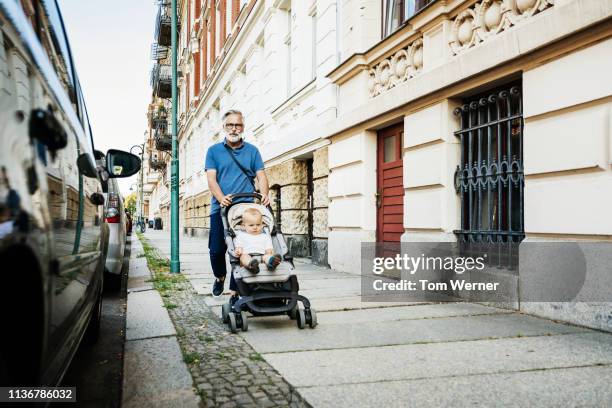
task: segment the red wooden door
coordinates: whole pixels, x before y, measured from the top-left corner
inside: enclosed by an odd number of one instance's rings
[[[399,242],[401,235],[404,231],[403,226],[403,202],[404,198],[403,175],[402,143],[403,133],[403,122],[378,131],[377,156],[377,242]]]

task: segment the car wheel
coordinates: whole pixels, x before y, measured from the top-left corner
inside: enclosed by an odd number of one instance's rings
[[[94,344],[97,340],[99,336],[101,320],[102,316],[102,291],[99,292],[98,298],[94,307],[91,318],[87,327],[84,337],[84,342],[87,344]]]

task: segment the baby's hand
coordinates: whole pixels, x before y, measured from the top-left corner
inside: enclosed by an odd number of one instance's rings
[[[242,255],[243,249],[241,248],[236,248],[234,252],[237,257],[238,255],[238,257]]]

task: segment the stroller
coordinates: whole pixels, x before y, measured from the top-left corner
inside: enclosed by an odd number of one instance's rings
[[[293,258],[288,255],[288,249],[284,238],[275,221],[271,208],[251,202],[235,202],[236,199],[247,198],[256,198],[260,200],[262,196],[257,193],[241,193],[232,195],[233,203],[221,209],[221,213],[224,229],[224,233],[231,265],[231,270],[237,285],[240,297],[232,306],[229,302],[222,305],[222,322],[228,325],[232,333],[236,333],[239,327],[242,331],[248,331],[248,320],[246,312],[250,312],[254,316],[267,316],[287,314],[292,320],[296,320],[298,328],[303,329],[307,323],[313,329],[317,324],[317,320],[315,310],[311,308],[309,300],[305,297],[298,294],[299,287],[297,276],[293,273],[294,267]],[[235,256],[234,240],[238,234],[247,232],[241,231],[242,215],[247,208],[255,208],[261,212],[264,225],[263,231],[271,236],[275,252],[281,255],[282,259],[277,268],[272,272],[263,267],[258,274],[254,274],[240,265],[239,258]],[[298,302],[302,302],[303,308],[298,307]]]

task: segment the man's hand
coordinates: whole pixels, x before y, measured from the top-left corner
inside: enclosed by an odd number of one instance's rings
[[[262,205],[267,206],[270,204],[270,199],[268,195],[266,194],[261,193],[262,198],[261,199],[261,203]]]
[[[223,196],[222,200],[220,201],[220,205],[221,207],[225,207],[229,206],[232,202],[232,195],[230,194]]]

